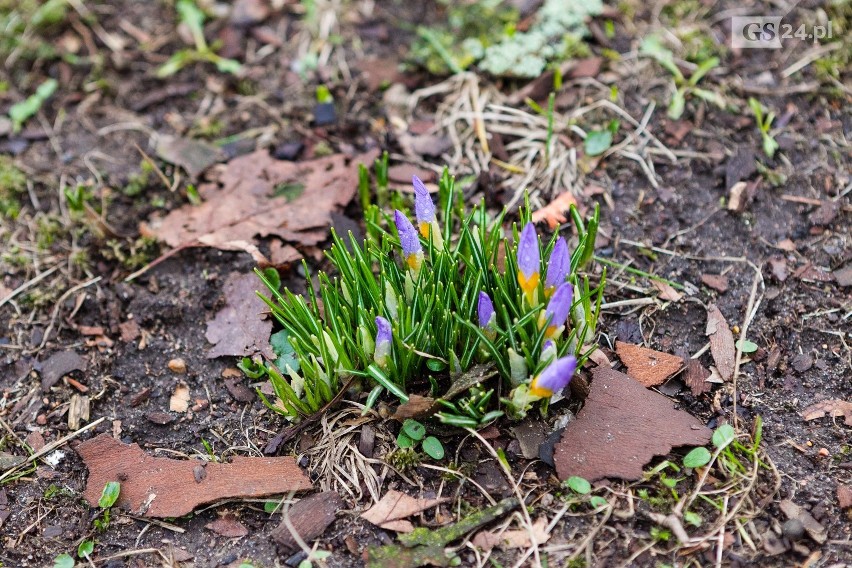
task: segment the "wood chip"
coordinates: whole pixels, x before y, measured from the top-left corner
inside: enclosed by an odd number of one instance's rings
[[[74,371],[85,371],[87,367],[87,363],[85,359],[74,351],[63,351],[52,354],[46,361],[35,365],[35,370],[39,372],[41,376],[41,385],[43,390],[46,391],[67,374]]]
[[[795,519],[801,522],[809,536],[817,543],[822,544],[826,542],[827,538],[827,531],[808,511],[793,502],[789,500],[784,500],[779,503],[779,507],[788,519]]]
[[[170,398],[169,405],[169,410],[175,412],[185,412],[189,409],[190,395],[189,386],[186,383],[180,382],[176,386]]]
[[[411,523],[395,523],[410,516],[424,511],[442,503],[449,502],[449,498],[432,499],[422,498],[418,499],[396,490],[391,489],[374,505],[360,516],[364,519],[380,527],[401,532],[409,532],[408,527]]]
[[[229,514],[206,525],[204,527],[215,533],[228,538],[239,538],[248,535],[249,531],[243,524],[239,522],[234,514]]]
[[[572,476],[579,476],[591,481],[606,478],[637,480],[642,478],[643,468],[654,456],[668,454],[673,447],[706,445],[713,433],[697,419],[686,412],[674,409],[674,403],[667,398],[646,388],[628,376],[611,369],[597,367],[594,371],[588,400],[574,421],[569,422],[554,450],[554,460],[559,478],[564,480]]]
[[[705,380],[710,377],[711,373],[702,365],[698,359],[691,359],[687,362],[684,376],[684,380],[694,396],[698,396],[711,390],[711,384]]]
[[[837,489],[837,495],[839,507],[842,509],[847,509],[852,507],[852,487],[842,484],[838,484]]]
[[[804,420],[808,421],[821,418],[827,415],[833,417],[844,417],[844,423],[848,426],[852,426],[852,403],[838,399],[829,399],[811,405],[804,409],[801,414]]]
[[[314,540],[322,535],[325,530],[335,519],[337,514],[344,506],[343,500],[336,492],[328,491],[315,494],[302,499],[290,507],[287,513],[290,522],[303,541],[309,544]],[[289,551],[298,549],[299,545],[286,524],[283,522],[271,532],[271,536],[274,541]]]
[[[746,196],[747,183],[743,181],[739,181],[729,188],[729,195],[727,205],[727,210],[735,212],[741,212],[745,209],[746,201],[747,201]]]
[[[714,274],[701,274],[701,281],[707,286],[721,293],[728,291],[729,283],[727,276]]]
[[[733,335],[724,317],[716,305],[711,305],[708,310],[706,330],[705,334],[709,337],[711,353],[719,373],[724,381],[731,381],[734,372],[736,351]]]
[[[677,356],[620,341],[616,341],[616,351],[620,359],[627,367],[627,374],[638,381],[646,387],[660,385],[680,370],[683,365],[683,360]]]
[[[68,426],[70,430],[74,431],[79,429],[82,422],[90,420],[90,399],[87,395],[73,394],[70,400],[68,414]]]
[[[195,460],[180,460],[150,456],[136,444],[123,444],[107,434],[102,434],[77,446],[77,452],[85,462],[89,472],[86,488],[83,494],[90,506],[96,507],[104,486],[109,481],[121,480],[121,489],[117,505],[138,514],[148,517],[178,517],[188,514],[197,506],[227,498],[263,497],[310,489],[313,485],[292,457],[272,457],[268,458],[235,456],[230,463],[206,463],[206,477],[197,483],[193,469],[200,464]]]
[[[136,320],[131,319],[131,320],[126,321],[119,324],[120,337],[121,341],[128,343],[140,337],[141,334],[139,326]]]

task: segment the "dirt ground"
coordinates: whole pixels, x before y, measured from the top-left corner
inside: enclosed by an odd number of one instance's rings
[[[406,5],[396,2],[315,2],[338,39],[322,41],[306,20],[306,4],[247,2],[268,7],[261,19],[238,27],[227,15],[207,22],[204,34],[244,66],[239,77],[216,72],[211,64],[194,63],[165,80],[155,70],[184,45],[170,2],[118,2],[69,4],[64,20],[33,33],[64,56],[41,55],[38,47],[19,48],[3,67],[0,108],[5,112],[50,76],[60,81],[57,91],[18,134],[6,124],[0,142],[3,176],[13,167],[26,176],[17,219],[2,217],[0,268],[0,317],[0,417],[3,421],[0,455],[26,456],[23,443],[44,445],[74,431],[67,425],[70,400],[82,391],[63,377],[43,390],[44,364],[55,352],[77,352],[87,368],[69,375],[86,389],[92,405],[87,423],[107,418],[60,448],[61,457],[26,468],[0,486],[0,562],[8,567],[51,566],[60,553],[74,554],[82,540],[95,539],[94,566],[296,566],[305,553],[283,550],[270,538],[281,514],[268,514],[259,500],[231,500],[161,524],[117,512],[106,531],[91,526],[95,513],[81,497],[88,471],[73,448],[103,431],[160,456],[205,459],[244,455],[257,455],[285,424],[256,399],[243,403],[222,377],[238,360],[234,357],[208,358],[207,323],[223,305],[222,286],[231,273],[248,273],[256,265],[248,253],[189,247],[156,264],[129,283],[124,279],[170,249],[140,234],[140,223],[188,203],[186,173],[173,192],[152,172],[134,193],[145,151],[172,181],[178,169],[155,156],[151,133],[222,141],[220,162],[259,148],[300,160],[330,152],[351,155],[373,149],[389,150],[392,165],[407,164],[426,172],[467,164],[453,150],[415,157],[402,151],[390,110],[387,84],[403,84],[411,91],[445,81],[418,68],[397,72],[415,38],[414,24],[436,25],[447,17],[441,4]],[[762,446],[768,459],[752,489],[760,497],[713,542],[679,545],[676,538],[661,536],[650,513],[670,511],[639,501],[632,515],[602,515],[572,507],[560,518],[548,543],[550,566],[852,566],[852,510],[838,501],[838,486],[851,486],[850,427],[841,416],[805,420],[801,413],[808,406],[830,398],[852,403],[850,192],[852,181],[849,4],[800,3],[790,16],[798,23],[829,15],[845,22],[845,36],[821,51],[808,42],[789,41],[779,50],[730,49],[728,19],[740,6],[730,2],[626,3],[607,7],[614,34],[603,33],[605,17],[596,18],[587,56],[602,58],[592,77],[565,77],[555,108],[565,113],[609,97],[639,124],[654,103],[645,126],[671,154],[647,151],[653,144],[580,164],[574,189],[581,206],[602,205],[602,228],[597,254],[620,265],[611,268],[600,341],[608,355],[618,339],[690,358],[706,346],[706,307],[715,303],[736,334],[748,325],[748,338],[760,347],[743,363],[736,385],[714,385],[710,392],[694,395],[679,377],[659,389],[712,428],[737,416],[737,426],[748,432],[759,415],[764,423]],[[665,116],[672,78],[660,65],[636,55],[642,37],[652,29],[699,29],[719,45],[721,64],[703,82],[739,109],[722,109],[691,96],[680,120]],[[319,540],[331,566],[360,566],[365,547],[390,543],[395,535],[359,518],[371,496],[364,487],[341,493],[346,506]],[[492,440],[505,450],[535,516],[554,518],[567,501],[551,466],[519,456],[509,421],[500,421]],[[479,491],[419,465],[402,477],[376,464],[386,488],[452,495],[451,515],[486,505]],[[459,455],[469,475],[497,498],[513,494],[495,461],[468,438],[448,430],[448,455]],[[516,188],[506,188],[499,169],[457,171],[468,199],[497,207],[511,202]],[[296,456],[318,484],[340,490],[334,480],[320,477],[321,460],[309,447],[324,434],[318,425],[277,452]],[[769,159],[746,101],[752,96],[774,111],[778,151]],[[786,499],[804,507],[827,532],[821,543],[791,525],[778,504]],[[337,116],[330,125],[315,125],[316,85],[330,86]],[[392,449],[398,423],[374,417],[377,461]],[[292,69],[308,44],[332,55],[303,77]],[[61,189],[81,184],[91,196],[90,212],[71,212]],[[223,537],[205,526],[234,514],[249,532],[240,538]],[[686,286],[679,301],[664,299],[648,278],[633,269]],[[192,410],[169,413],[169,400],[179,380],[189,385]],[[509,96],[526,83],[482,76],[479,83]],[[337,227],[359,227],[357,198],[333,219]],[[651,479],[636,484],[606,483],[614,500],[629,490],[656,489]],[[295,264],[281,279],[292,290],[304,290],[302,268]],[[490,556],[495,566],[515,565],[519,551],[498,549]],[[324,265],[317,246],[293,243],[313,267]],[[458,551],[465,567],[488,564],[470,547]],[[577,120],[587,130],[610,119],[595,110]],[[731,187],[744,188],[742,208],[730,210]],[[423,98],[417,117],[432,117],[438,103]],[[123,339],[120,324],[136,322],[139,332],[132,340]],[[532,201],[539,208],[555,196],[540,190]],[[357,430],[338,441],[358,450]],[[187,371],[176,375],[167,364],[183,358]],[[106,45],[103,32],[121,37],[122,47]],[[752,12],[775,14],[775,4],[757,4]],[[697,358],[707,369],[714,361],[707,351]],[[559,143],[583,148],[580,138]]]

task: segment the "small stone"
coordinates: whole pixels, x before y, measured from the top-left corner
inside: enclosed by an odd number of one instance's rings
[[[823,447],[819,449],[818,454],[821,457],[826,457],[830,456],[830,453],[828,449]]]
[[[315,106],[313,111],[314,119],[314,126],[323,126],[335,123],[337,119],[334,103],[328,102],[326,103],[320,103]]]
[[[187,368],[186,363],[182,358],[176,358],[168,361],[168,369],[177,374],[182,374],[186,373]]]
[[[803,523],[797,519],[790,519],[783,524],[782,529],[782,535],[792,541],[799,541],[804,535],[805,529]]]
[[[304,144],[299,141],[291,141],[289,142],[284,142],[275,147],[273,151],[273,157],[278,160],[295,161],[302,152],[304,148]]]
[[[36,419],[36,423],[39,425],[46,425],[47,423],[47,419],[46,415],[42,414],[39,414]]]
[[[791,364],[797,372],[802,373],[808,371],[813,365],[813,359],[806,354],[798,354],[791,360]]]

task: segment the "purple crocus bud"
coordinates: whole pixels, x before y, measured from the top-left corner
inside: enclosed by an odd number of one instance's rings
[[[392,338],[392,334],[391,325],[388,320],[378,315],[375,320],[377,331],[375,340],[374,361],[381,367],[386,367],[391,350]]]
[[[478,300],[478,318],[480,327],[484,329],[493,329],[494,325],[496,322],[496,313],[493,306],[492,300],[486,292],[480,290]]]
[[[544,311],[540,317],[539,324],[540,326],[548,325],[544,335],[549,338],[554,336],[560,327],[564,325],[570,313],[573,297],[573,286],[568,282],[564,282],[557,288]]]
[[[564,239],[560,237],[556,243],[551,253],[548,263],[545,281],[545,297],[550,297],[558,286],[565,282],[567,276],[570,270],[570,256],[567,245]]]
[[[412,180],[415,194],[415,214],[420,233],[424,238],[428,237],[430,224],[436,221],[436,213],[434,204],[430,195],[427,189],[421,180],[417,176],[413,176]]]
[[[577,361],[574,356],[571,355],[558,359],[545,368],[541,373],[532,380],[529,387],[529,394],[542,398],[547,398],[560,391],[568,385],[576,369]]]
[[[521,233],[517,250],[518,280],[520,286],[527,298],[530,305],[533,305],[535,300],[535,292],[540,280],[540,254],[537,235],[534,227],[532,223],[528,222]]]
[[[408,218],[397,209],[394,214],[394,218],[400,242],[406,262],[410,269],[414,271],[419,271],[421,265],[424,257],[423,250],[416,230]]]

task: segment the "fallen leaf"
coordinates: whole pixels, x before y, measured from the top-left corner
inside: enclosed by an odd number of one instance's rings
[[[485,530],[476,534],[471,542],[477,547],[487,552],[496,547],[504,550],[518,548],[528,548],[532,545],[530,537],[529,530],[525,529],[509,530],[501,532]],[[549,521],[544,517],[539,517],[532,525],[532,529],[537,545],[545,544],[549,539],[551,535],[546,530]]]
[[[550,430],[546,423],[537,420],[527,419],[511,429],[519,445],[521,452],[525,459],[538,459],[540,448],[549,434]]]
[[[616,341],[616,351],[622,362],[627,366],[627,375],[638,381],[646,387],[660,385],[680,370],[683,365],[683,359],[677,356],[623,342]]]
[[[206,339],[215,345],[207,352],[207,359],[225,356],[251,356],[257,353],[263,354],[267,359],[274,360],[275,356],[269,341],[272,330],[272,321],[262,316],[268,309],[267,305],[257,296],[256,291],[266,292],[266,288],[255,274],[233,272],[228,277],[222,290],[227,304],[207,324]]]
[[[226,378],[224,381],[226,388],[233,398],[239,402],[246,403],[254,402],[256,396],[254,391],[242,384],[241,378]]]
[[[842,509],[846,509],[852,507],[852,487],[842,484],[838,484],[837,489],[837,495],[839,507]]]
[[[41,374],[41,386],[45,392],[58,382],[65,375],[73,371],[85,371],[87,367],[86,359],[73,351],[63,351],[52,354],[46,361],[35,365],[35,370]]]
[[[567,222],[567,214],[571,205],[577,206],[578,204],[574,195],[569,191],[565,191],[558,196],[546,206],[532,213],[532,223],[538,223],[544,220],[551,230],[555,229],[558,225]]]
[[[77,451],[86,464],[90,474],[83,495],[92,507],[96,507],[105,483],[121,479],[121,490],[117,504],[130,511],[148,517],[178,517],[188,514],[197,506],[227,498],[261,497],[311,489],[312,485],[293,457],[253,457],[235,456],[230,463],[200,463],[195,460],[180,460],[150,456],[136,444],[123,444],[105,433],[79,444]],[[200,481],[196,476],[195,467],[202,467],[207,474]]]
[[[345,506],[343,500],[335,491],[327,491],[305,497],[290,507],[287,513],[291,524],[303,542],[309,543],[322,535],[326,528],[335,520],[337,512]],[[295,550],[300,546],[285,522],[283,522],[271,532],[271,537],[280,545],[290,551]]]
[[[833,274],[826,268],[815,266],[809,262],[798,269],[792,274],[797,278],[804,281],[825,282],[829,282],[833,281]]]
[[[779,503],[780,510],[786,515],[788,519],[795,519],[801,522],[809,536],[817,543],[822,544],[827,540],[827,531],[808,511],[793,502],[789,500],[784,500]]]
[[[725,167],[725,187],[729,189],[737,183],[748,179],[758,170],[755,161],[755,149],[748,146],[738,146],[734,150],[726,162]]]
[[[158,135],[155,151],[160,158],[170,163],[181,167],[189,174],[190,178],[194,180],[210,166],[224,157],[220,149],[203,141],[168,135]]]
[[[409,418],[420,418],[434,414],[434,409],[436,402],[434,398],[421,396],[416,394],[411,394],[407,402],[399,405],[395,411],[392,418],[396,420],[402,421]]]
[[[197,189],[203,201],[200,205],[185,205],[162,218],[154,217],[139,229],[145,234],[152,235],[172,247],[199,244],[224,250],[242,250],[250,253],[260,264],[269,262],[257,247],[256,237],[277,236],[287,242],[315,245],[326,239],[331,221],[331,212],[340,209],[349,203],[358,189],[358,163],[371,164],[377,153],[373,152],[357,156],[348,164],[346,158],[340,154],[302,162],[292,162],[273,159],[265,149],[232,159],[225,167],[217,183],[202,183]]]
[[[801,415],[805,421],[821,418],[827,415],[833,417],[844,416],[844,423],[848,426],[852,426],[852,403],[837,399],[829,399],[811,405],[805,408],[801,413]]]
[[[713,433],[697,419],[686,412],[674,409],[674,403],[664,396],[647,389],[623,373],[603,367],[597,367],[594,371],[589,395],[583,408],[574,420],[569,422],[555,447],[553,456],[559,478],[563,480],[575,475],[592,482],[606,477],[628,480],[642,479],[644,465],[655,456],[668,454],[673,447],[706,445]]]
[[[682,298],[683,294],[682,294],[676,290],[668,283],[656,280],[651,280],[652,286],[658,290],[658,297],[663,300],[677,302]]]
[[[190,393],[188,385],[183,382],[179,382],[176,386],[170,398],[169,405],[169,411],[185,413],[188,410],[190,398]]]
[[[711,305],[708,310],[706,329],[705,334],[709,337],[711,353],[719,373],[724,381],[729,381],[732,379],[735,365],[735,355],[736,353],[733,335],[726,321],[717,306]]]
[[[775,247],[788,252],[793,252],[797,250],[796,244],[792,240],[788,238],[789,239],[784,239],[776,243]]]
[[[833,271],[833,275],[834,279],[840,287],[848,287],[852,286],[852,265],[847,266],[847,267]]]
[[[721,293],[727,292],[729,285],[727,276],[714,274],[701,274],[701,281],[707,286]]]
[[[205,525],[205,528],[221,536],[228,538],[237,538],[245,536],[250,532],[242,523],[240,523],[234,515],[230,514]]]
[[[684,375],[684,380],[694,396],[697,396],[711,390],[710,383],[706,380],[711,374],[709,370],[705,369],[698,359],[688,359]]]
[[[768,261],[769,267],[774,278],[779,282],[785,282],[789,275],[786,258],[778,256],[769,259]]]
[[[442,503],[449,501],[449,498],[431,499],[422,498],[418,499],[396,490],[391,489],[377,503],[361,514],[362,518],[378,526],[392,530],[407,529],[407,525],[394,522],[403,520],[412,515],[419,513]],[[403,530],[399,532],[411,532]]]
[[[5,488],[0,488],[0,528],[11,514],[11,510]]]

